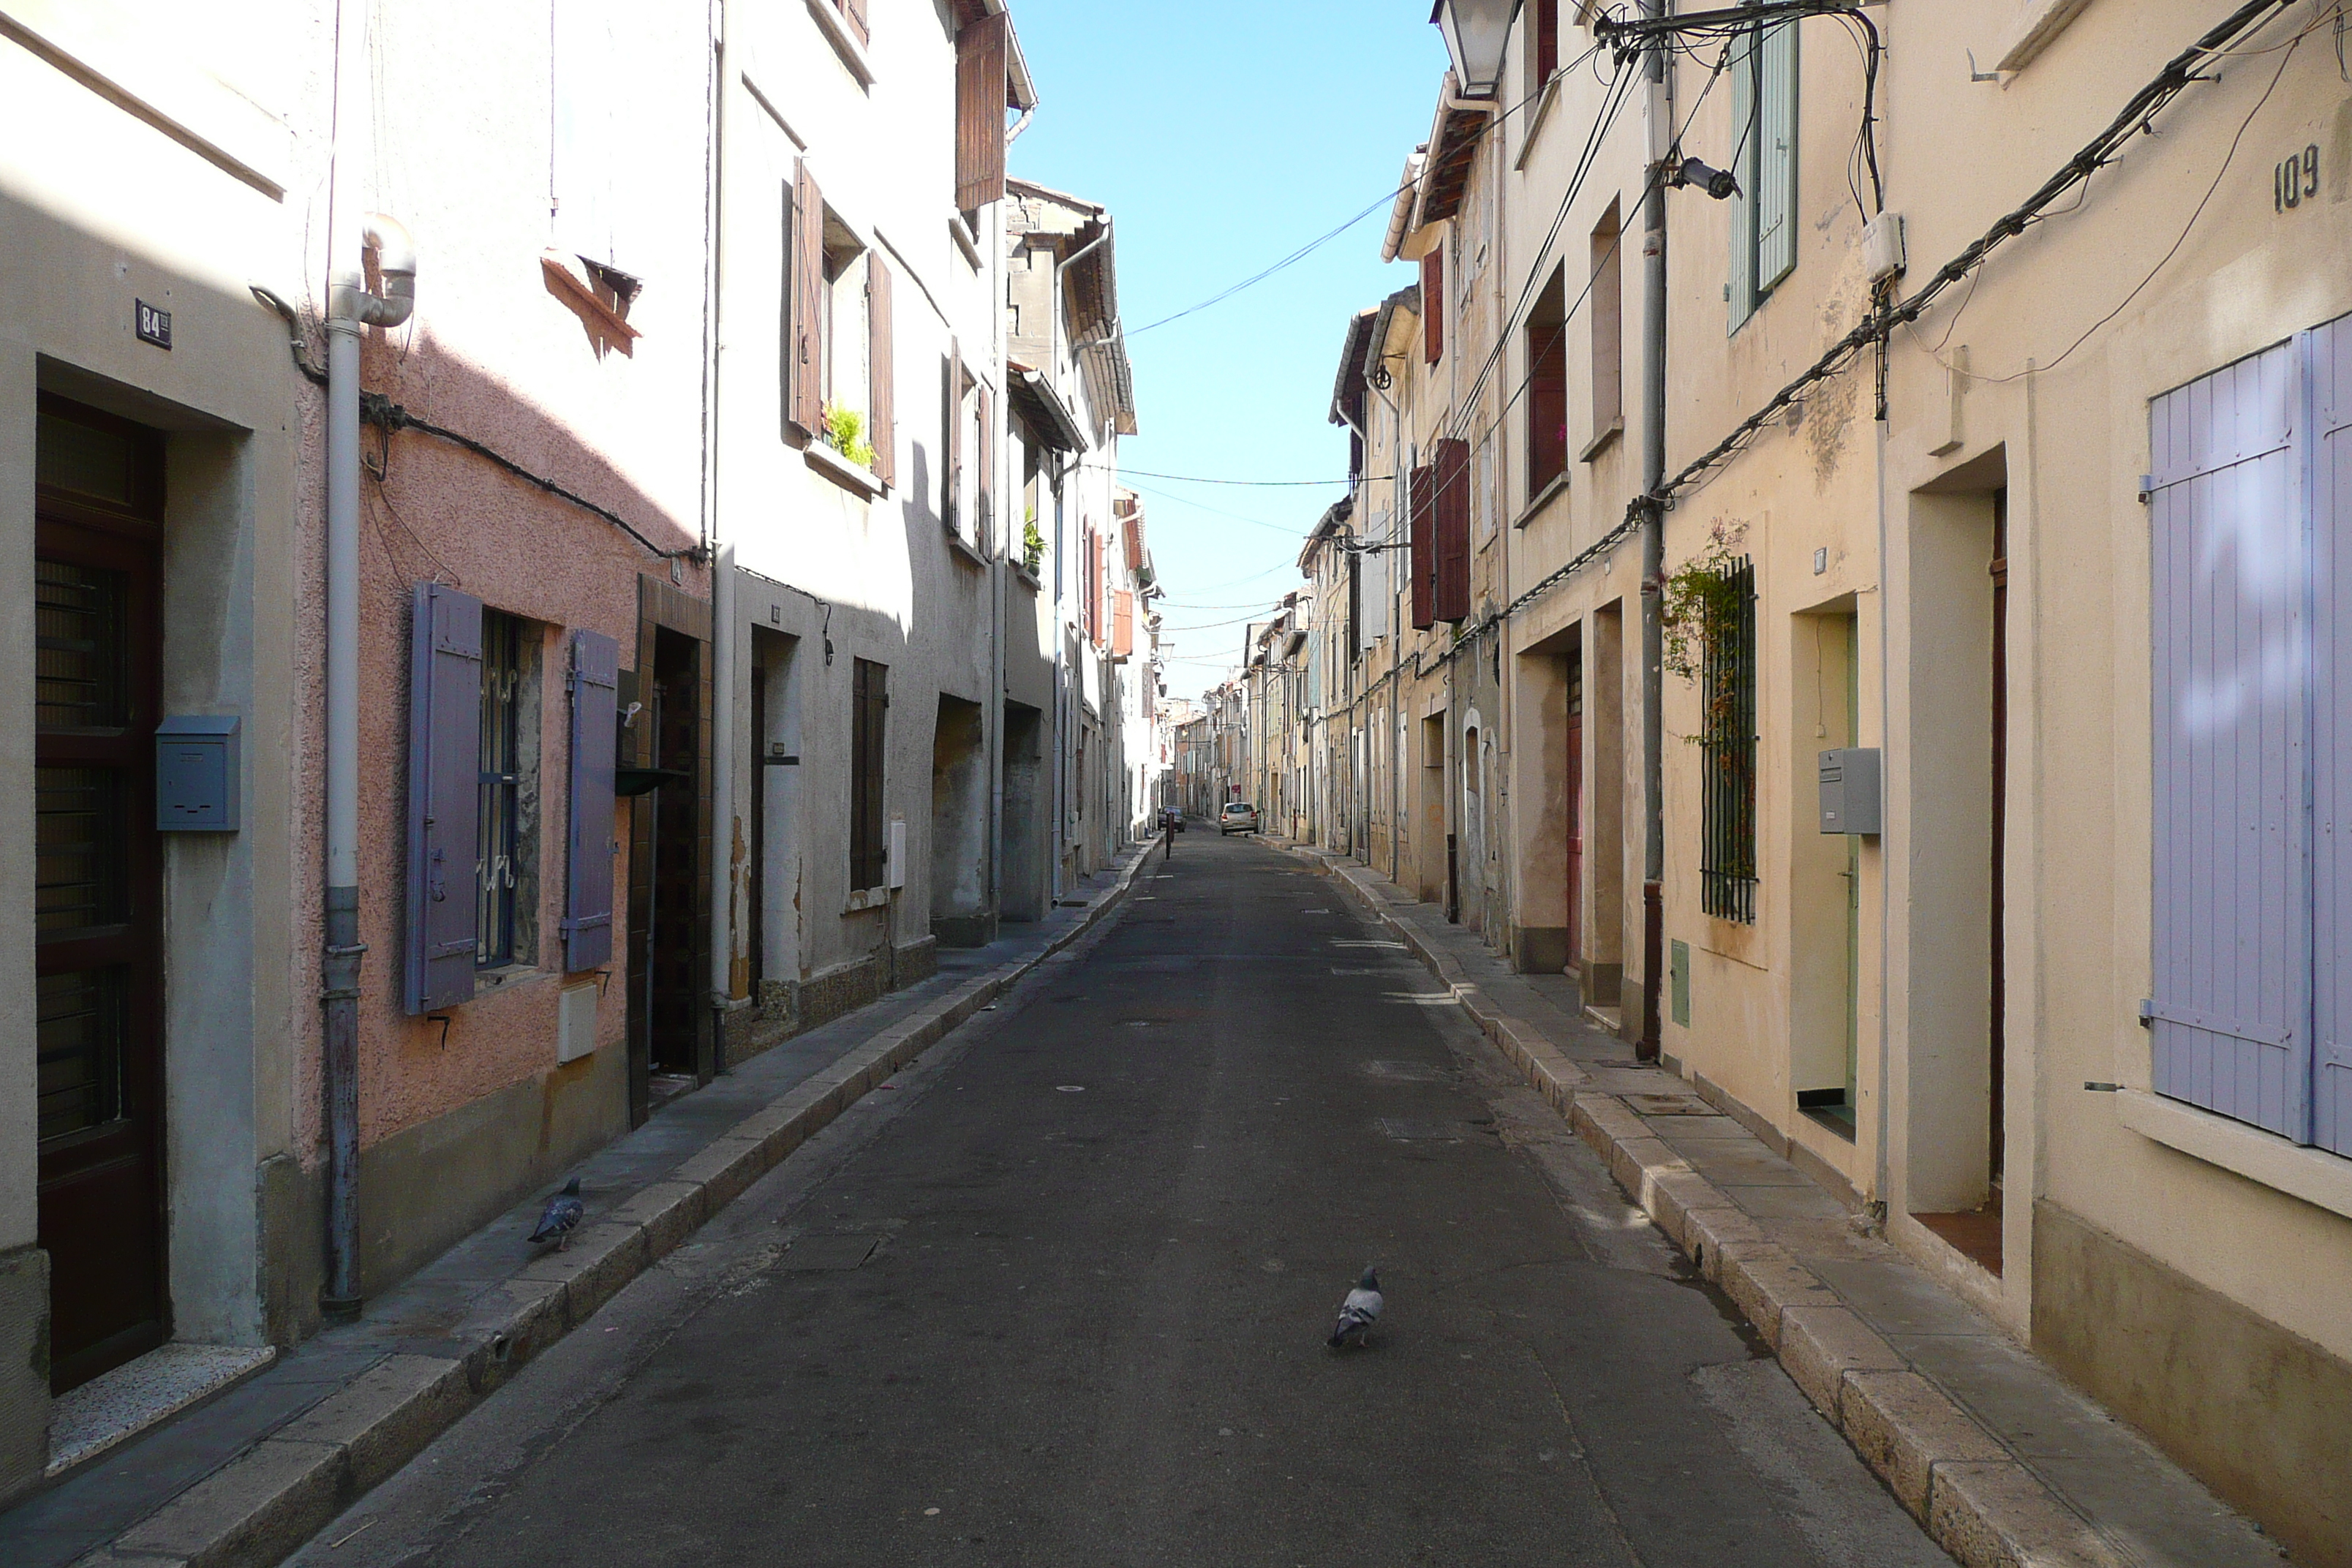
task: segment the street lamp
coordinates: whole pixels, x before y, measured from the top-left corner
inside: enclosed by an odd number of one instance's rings
[[[1510,24],[1517,9],[1517,0],[1436,0],[1430,20],[1440,27],[1451,58],[1454,74],[1465,96],[1494,97],[1497,90]]]

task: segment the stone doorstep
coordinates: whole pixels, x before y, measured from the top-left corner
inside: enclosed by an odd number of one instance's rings
[[[51,1413],[46,1479],[55,1481],[131,1438],[221,1394],[270,1365],[278,1355],[274,1346],[230,1346],[173,1342],[161,1346],[74,1389],[56,1401]]]
[[[633,1193],[608,1219],[584,1228],[562,1251],[545,1254],[484,1293],[450,1337],[471,1346],[463,1359],[392,1354],[83,1558],[79,1564],[140,1563],[151,1568],[265,1568],[289,1555],[362,1495],[394,1472],[536,1355],[569,1332],[847,1106],[1091,928],[1130,886],[1139,857],[1080,921],[1036,952],[975,978],[732,1127],[660,1181]]]
[[[1921,1375],[1831,1290],[1660,1139],[1617,1097],[1587,1087],[1572,1091],[1570,1122],[1654,1223],[1732,1298],[1806,1394],[1943,1548],[1966,1568],[2128,1568],[2126,1560],[1986,1429]],[[1392,928],[1439,979],[1449,982],[1480,1026],[1551,1100],[1559,1078],[1526,1044],[1541,1032],[1492,1007],[1457,963],[1383,907],[1383,900],[1343,869],[1338,875],[1372,918]]]

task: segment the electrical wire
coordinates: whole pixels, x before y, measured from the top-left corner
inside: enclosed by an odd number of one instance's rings
[[[1338,237],[1384,206],[1393,206],[1397,197],[1414,188],[1418,180],[1396,186],[1345,221],[1256,273],[1198,302],[1124,333],[1129,340],[1212,307],[1273,277]],[[1513,115],[1542,97],[1549,83],[1507,107],[1499,107],[1454,155],[1466,157],[1468,151]],[[1564,71],[1574,68],[1602,51],[1602,46],[1597,42],[1581,57],[1560,68]]]
[[[1391,476],[1358,476],[1354,479],[1300,480],[1262,480],[1213,478],[1203,476],[1160,473],[1122,467],[1118,471],[1123,476],[1134,476],[1176,481],[1228,486],[1262,488],[1296,488],[1341,485],[1388,478]]]

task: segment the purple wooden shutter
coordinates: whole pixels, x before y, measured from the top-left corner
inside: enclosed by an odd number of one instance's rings
[[[566,916],[562,922],[567,973],[597,968],[611,963],[613,927],[618,650],[614,638],[583,628],[572,634],[568,865]]]
[[[2319,328],[2309,337],[2315,439],[2310,491],[2315,559],[2308,579],[2317,601],[2314,629],[2314,984],[2313,1142],[2340,1154],[2352,1154],[2352,716],[2344,710],[2352,700],[2352,317]]]
[[[481,602],[445,584],[417,583],[413,604],[407,808],[407,872],[404,988],[406,1011],[416,1015],[465,1003],[474,995],[475,975],[482,661]]]
[[[2282,345],[2156,399],[2151,410],[2153,863],[2153,1057],[2156,1090],[2300,1140],[2309,1125],[2311,1038],[2310,833],[2307,804],[2308,557],[2300,453],[2304,396],[2298,344]]]

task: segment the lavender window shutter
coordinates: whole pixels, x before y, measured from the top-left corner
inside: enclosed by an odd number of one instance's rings
[[[2302,1141],[2309,1126],[2311,1059],[2310,819],[2304,775],[2308,744],[2307,538],[2303,473],[2305,405],[2299,344],[2285,343],[2158,398],[2151,407],[2153,830],[2153,1069],[2157,1091]]]
[[[576,630],[572,637],[567,909],[562,926],[567,972],[601,968],[611,961],[613,927],[618,655],[615,639],[591,630]]]
[[[2314,621],[2314,961],[2315,1002],[2313,1142],[2339,1154],[2352,1154],[2352,713],[2346,710],[2352,702],[2352,318],[2341,318],[2311,334],[2315,446],[2311,490],[2315,562],[2306,576],[2316,602]]]
[[[414,590],[407,807],[407,913],[404,985],[406,1011],[420,1014],[465,1003],[474,994],[482,655],[480,602],[446,584],[420,582]]]

